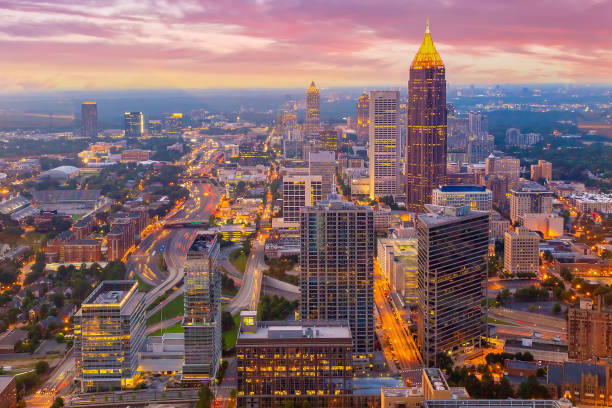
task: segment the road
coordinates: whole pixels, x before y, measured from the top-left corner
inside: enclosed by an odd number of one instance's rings
[[[421,367],[421,358],[417,347],[412,337],[405,326],[400,317],[396,315],[388,297],[389,285],[383,276],[378,262],[375,259],[374,288],[374,301],[379,315],[382,328],[382,335],[378,332],[379,338],[385,357],[392,356],[394,362],[390,366],[396,365],[402,375],[410,373],[414,370]]]
[[[37,392],[26,398],[27,407],[48,408],[53,402],[56,396],[66,396],[70,391],[70,385],[73,383],[75,360],[72,347],[65,358],[58,367],[54,370],[49,378],[41,386]]]
[[[226,306],[226,310],[233,314],[237,313],[242,310],[257,310],[257,306],[259,302],[263,277],[263,271],[267,269],[264,259],[265,239],[261,236],[253,241],[253,245],[246,266],[241,285],[237,294]]]

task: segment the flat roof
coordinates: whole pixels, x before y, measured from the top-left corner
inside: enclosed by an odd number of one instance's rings
[[[484,186],[472,185],[446,185],[438,187],[441,192],[486,192],[486,187]]]
[[[216,232],[211,230],[212,231],[198,231],[196,236],[189,249],[189,252],[204,252],[208,253],[213,246],[216,238]]]
[[[449,388],[443,374],[440,369],[436,368],[424,368],[423,371],[428,379],[430,383],[437,391],[448,390]]]
[[[109,304],[107,305],[119,304],[131,293],[137,288],[137,282],[132,280],[123,280],[119,281],[102,281],[85,300],[82,305],[84,306],[97,305],[102,305]]]
[[[321,321],[313,322],[293,321],[291,322],[258,322],[257,330],[253,332],[239,332],[238,336],[238,340],[264,339],[296,339],[300,338],[311,339],[351,339],[351,332],[348,322],[325,322]]]
[[[473,218],[486,215],[488,219],[488,212],[471,210],[468,206],[450,207],[452,206],[441,206],[425,205],[430,211],[435,209],[437,212],[431,212],[418,215],[418,219],[429,227],[440,225],[450,222]]]

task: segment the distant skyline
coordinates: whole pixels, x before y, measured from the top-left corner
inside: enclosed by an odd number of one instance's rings
[[[423,38],[426,17],[430,17],[432,37],[447,69],[447,79],[450,84],[511,83],[612,83],[612,2],[603,0],[558,0],[526,1],[466,0],[462,1],[350,0],[148,0],[86,0],[76,3],[70,0],[0,0],[0,48],[4,57],[0,70],[0,92],[76,89],[155,89],[307,87],[312,79],[322,88],[368,85],[407,85],[410,64]]]

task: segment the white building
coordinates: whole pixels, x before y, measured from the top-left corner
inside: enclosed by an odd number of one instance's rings
[[[382,270],[384,276],[389,280],[392,291],[396,292],[401,299],[408,305],[414,305],[417,301],[417,291],[418,285],[417,278],[418,274],[417,245],[417,238],[413,237],[409,238],[378,238],[378,252],[377,259]]]
[[[564,218],[554,213],[544,214],[542,213],[538,214],[528,213],[520,217],[521,221],[521,224],[530,230],[540,232],[545,239],[550,239],[563,236],[564,232]]]
[[[398,112],[400,96],[398,91],[370,91],[369,116],[370,120],[369,131],[369,155],[370,199],[397,195],[399,182],[399,156],[398,145],[399,141]]]
[[[441,186],[433,190],[432,195],[432,204],[442,206],[460,206],[469,205],[471,210],[482,211],[490,211],[492,208],[492,192],[483,186],[461,185],[450,185],[448,186]]]
[[[304,206],[312,206],[323,199],[322,192],[323,187],[322,176],[318,175],[303,176],[283,176],[283,222],[286,227],[291,227],[298,228],[300,220],[300,208]]]
[[[534,232],[525,227],[521,226],[514,231],[505,233],[504,254],[504,270],[512,274],[527,273],[537,273],[539,269],[539,245],[540,237]]]

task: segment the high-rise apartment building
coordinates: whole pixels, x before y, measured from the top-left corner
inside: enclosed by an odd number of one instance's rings
[[[598,295],[595,305],[588,302],[585,303],[581,302],[580,308],[574,307],[568,309],[568,354],[569,358],[583,361],[598,358],[606,359],[612,355],[612,308],[605,306],[603,297]]]
[[[304,134],[306,138],[317,138],[320,128],[320,93],[313,80],[306,93],[306,116],[304,126]]]
[[[312,206],[323,200],[322,191],[322,176],[297,175],[295,176],[283,176],[283,222],[286,224],[295,224],[296,227],[299,227],[300,219],[300,208],[306,206]]]
[[[300,231],[301,240],[300,259],[301,317],[308,320],[349,320],[354,343],[354,349],[358,356],[364,356],[373,352],[374,348],[373,293],[373,263],[375,252],[374,225],[372,208],[367,206],[357,206],[351,203],[342,201],[339,196],[330,196],[330,200],[302,209]]]
[[[447,139],[446,90],[445,67],[433,43],[427,23],[426,32],[422,43],[411,65],[408,89],[407,138],[406,155],[406,201],[407,209],[422,212],[425,204],[431,203],[432,190],[438,186],[445,184]]]
[[[525,214],[538,213],[542,213],[547,214],[552,212],[552,208],[553,192],[538,183],[532,181],[520,182],[518,188],[510,190],[510,218],[513,223],[520,222],[520,218]]]
[[[437,353],[460,353],[466,347],[478,346],[486,332],[482,302],[485,298],[487,275],[487,266],[489,231],[489,213],[471,211],[468,206],[458,207],[447,207],[427,206],[432,212],[418,215],[416,223],[418,240],[418,342],[426,366],[436,365]]]
[[[190,382],[211,382],[215,378],[221,355],[221,276],[218,268],[217,259],[219,252],[219,245],[214,231],[201,231],[196,236],[186,254],[184,265],[184,316],[182,324],[184,331],[185,359],[183,369],[183,381]]]
[[[136,387],[138,378],[139,353],[145,339],[146,317],[145,294],[138,291],[138,283],[134,281],[102,281],[83,302],[80,310],[74,315],[74,345],[76,365],[76,378],[83,392]]]
[[[309,174],[312,176],[321,176],[322,186],[322,198],[326,199],[328,195],[336,192],[335,180],[336,172],[336,160],[334,152],[326,151],[319,151],[317,152],[310,152],[308,160],[309,162]]]
[[[492,208],[492,192],[483,186],[463,185],[450,185],[448,186],[441,186],[433,190],[432,199],[432,204],[440,206],[459,206],[468,205],[472,210],[481,211],[490,211]]]
[[[542,179],[544,179],[548,181],[552,180],[552,163],[548,162],[544,160],[538,160],[538,164],[531,165],[531,180],[538,182]]]
[[[354,406],[339,400],[350,397],[353,371],[351,330],[347,321],[293,321],[289,322],[257,321],[256,311],[242,311],[241,322],[236,344],[238,407],[272,408],[289,405],[296,406],[325,407],[335,406],[342,407]]]
[[[369,124],[369,153],[370,199],[396,195],[398,187],[399,167],[399,153],[398,149],[399,137],[398,109],[399,103],[399,91],[370,91]]]
[[[418,254],[417,247],[418,243],[416,238],[378,238],[378,246],[377,259],[384,276],[389,282],[392,290],[408,305],[416,305],[418,297],[418,283],[417,279],[418,273]]]
[[[124,112],[124,122],[125,138],[135,138],[142,137],[144,133],[144,118],[142,112]]]
[[[98,133],[98,124],[97,103],[93,101],[86,101],[82,103],[81,111],[82,125],[82,135],[87,138],[93,138],[97,137]]]
[[[505,232],[504,247],[504,270],[512,274],[532,273],[537,274],[539,269],[539,244],[540,238],[538,234],[529,230],[528,228],[521,226],[512,231]]]
[[[468,131],[470,135],[479,135],[488,133],[488,121],[487,116],[479,112],[470,112],[468,115]]]
[[[369,111],[370,102],[369,95],[365,91],[358,99],[356,110],[356,115],[357,125],[356,130],[358,143],[364,144],[368,141],[369,137],[369,126],[370,122]]]

